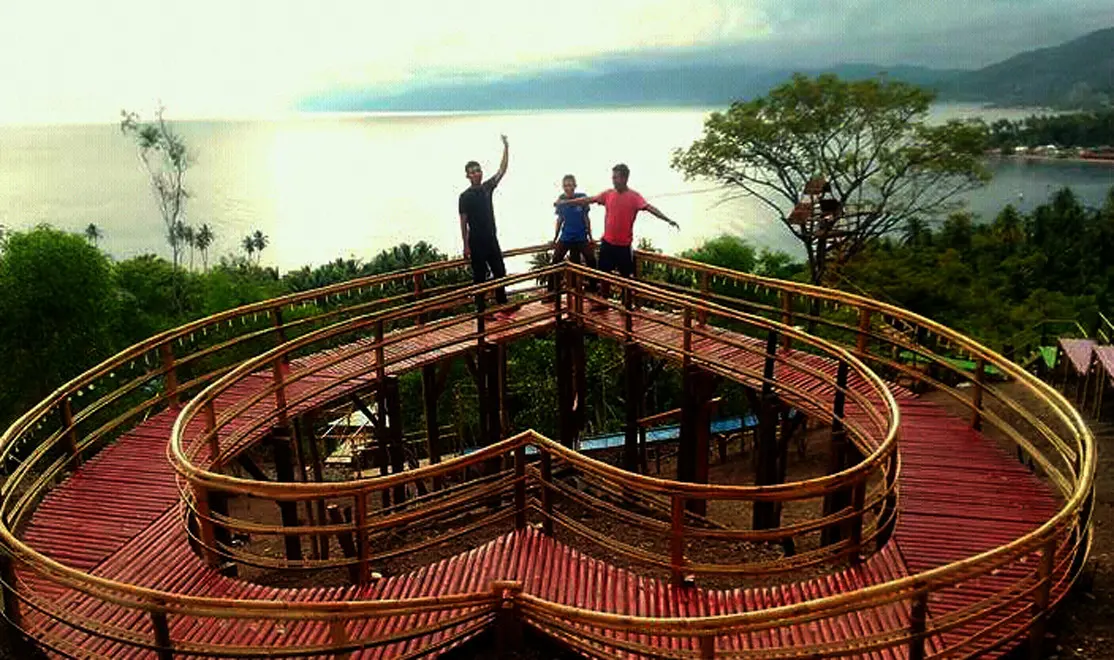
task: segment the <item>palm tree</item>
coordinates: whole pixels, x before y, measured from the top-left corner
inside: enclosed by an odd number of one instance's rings
[[[201,251],[203,263],[203,267],[206,273],[208,268],[208,250],[215,238],[213,231],[207,223],[204,223],[197,232],[194,238],[197,249]]]
[[[103,237],[103,232],[95,223],[91,223],[84,229],[84,235],[89,242],[95,247],[97,247],[100,239]]]
[[[261,259],[261,253],[267,246],[269,241],[268,237],[259,230],[255,230],[255,232],[250,236],[256,255],[257,266]]]
[[[243,238],[241,245],[242,249],[247,253],[249,264],[251,261],[252,257],[256,250],[256,244],[251,235],[248,235]]]
[[[179,242],[189,248],[189,270],[192,271],[194,267],[194,257],[196,245],[196,233],[192,226],[179,222],[177,229]]]

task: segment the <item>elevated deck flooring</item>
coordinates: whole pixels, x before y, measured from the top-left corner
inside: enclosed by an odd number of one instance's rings
[[[43,500],[22,533],[36,549],[73,567],[133,583],[193,595],[309,601],[404,597],[484,590],[494,578],[521,579],[527,592],[553,601],[610,612],[666,616],[738,612],[791,603],[863,587],[973,556],[1032,530],[1058,510],[1058,501],[1051,490],[995,443],[940,406],[900,391],[902,464],[899,520],[893,541],[858,567],[786,587],[721,591],[677,588],[592,559],[533,530],[511,533],[481,547],[406,575],[392,576],[365,586],[297,590],[268,588],[228,579],[205,567],[188,546],[179,510],[177,486],[164,452],[176,409],[152,417],[89,461]],[[849,640],[909,622],[908,604],[894,604],[807,626],[716,639],[716,649],[746,650],[807,643],[818,640]],[[286,626],[245,620],[176,620],[170,617],[172,639],[256,645],[264,640],[294,646],[324,641],[329,631],[323,623],[299,622]],[[20,571],[20,589],[29,596],[66,603],[76,611],[150,638],[150,622],[144,617],[76,593],[49,586],[39,577]],[[116,646],[58,622],[26,606],[25,625],[37,637],[56,641],[59,654],[91,651],[112,658],[155,658],[154,651]],[[1017,578],[1025,563],[936,594],[929,603],[929,618],[954,612],[994,588]],[[481,618],[448,631],[361,653],[353,657],[396,657],[445,651],[439,640],[455,638],[454,645],[479,632],[488,620]],[[358,626],[378,625],[383,635],[436,623],[427,615],[349,623],[352,634]],[[269,374],[247,378],[219,399],[218,411],[271,383]],[[640,320],[634,337],[679,347],[680,332]],[[695,346],[710,359],[750,361],[751,355],[702,338]],[[320,383],[374,363],[371,353],[345,361],[309,381]],[[947,651],[960,636],[978,632],[973,624],[929,641],[929,653]],[[404,371],[472,347],[463,342],[390,370]],[[593,315],[593,330],[622,338],[617,314]],[[460,323],[418,339],[430,344],[471,332],[471,324]],[[501,341],[542,330],[554,320],[551,314],[530,325],[506,332]],[[1003,640],[1009,645],[1020,623],[989,630],[983,640]],[[305,408],[371,381],[364,377],[299,406]],[[273,408],[269,397],[236,420],[241,425]],[[780,366],[778,376],[786,382],[809,380]],[[635,636],[631,641],[656,647],[670,640]],[[833,373],[836,366],[825,358],[804,358]],[[1026,608],[1023,601],[1003,609],[1002,617]],[[905,657],[888,651],[862,656],[874,658]],[[291,385],[290,400],[312,382]],[[519,310],[519,317],[540,312],[536,304]],[[735,341],[760,341],[717,330]],[[821,401],[831,395],[814,387]],[[679,644],[696,644],[696,640],[673,640]],[[1054,598],[1063,590],[1057,582]]]

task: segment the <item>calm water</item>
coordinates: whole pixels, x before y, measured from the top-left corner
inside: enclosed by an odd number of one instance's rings
[[[504,247],[538,243],[552,237],[552,206],[563,173],[575,173],[585,191],[593,195],[609,185],[610,166],[622,160],[632,167],[632,185],[683,226],[678,234],[651,217],[641,218],[635,232],[668,251],[682,250],[723,232],[746,236],[760,245],[794,249],[793,239],[752,200],[728,199],[705,182],[686,182],[668,166],[671,149],[690,144],[700,133],[705,112],[687,109],[550,112],[482,115],[306,116],[274,121],[191,122],[178,125],[196,160],[187,177],[192,196],[187,218],[194,223],[210,222],[217,236],[212,255],[235,253],[243,236],[258,228],[272,239],[262,260],[285,269],[342,256],[367,257],[398,242],[425,240],[450,253],[460,253],[456,198],[465,185],[462,163],[475,158],[493,173],[500,154],[499,133],[507,133],[511,142],[511,165],[496,198],[496,215]],[[158,213],[134,148],[115,125],[0,127],[0,224],[19,229],[42,223],[79,231],[92,221],[103,229],[103,248],[120,258],[148,252],[166,252]],[[1060,186],[1072,186],[1088,203],[1099,204],[1114,181],[1114,167],[1088,164],[1009,161],[998,165],[994,182],[969,200],[972,210],[990,216],[1008,202],[1030,209]],[[935,110],[940,117],[970,114],[970,107],[943,106]]]

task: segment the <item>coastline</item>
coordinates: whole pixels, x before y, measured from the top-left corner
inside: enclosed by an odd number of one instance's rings
[[[1076,156],[1064,157],[1041,155],[1019,154],[1006,155],[1005,154],[987,154],[987,160],[1020,161],[1056,162],[1097,165],[1110,167],[1114,165],[1114,159],[1106,159],[1084,158]]]

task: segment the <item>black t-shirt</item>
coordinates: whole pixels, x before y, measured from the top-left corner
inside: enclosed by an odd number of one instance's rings
[[[496,238],[496,231],[492,200],[492,194],[498,183],[494,177],[475,187],[470,187],[460,194],[459,201],[459,213],[465,214],[469,229],[469,241],[471,246],[492,243]]]

